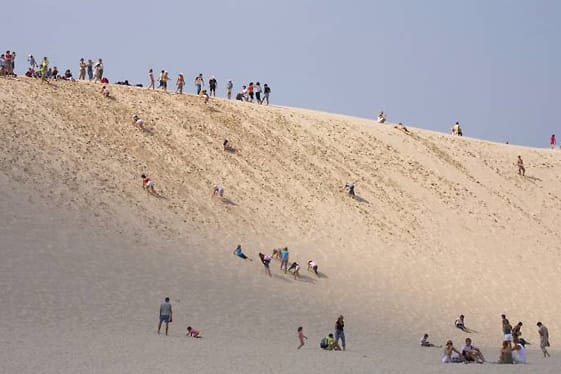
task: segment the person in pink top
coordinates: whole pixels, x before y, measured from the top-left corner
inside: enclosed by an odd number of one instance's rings
[[[305,339],[309,339],[304,335],[303,331],[303,327],[298,327],[297,332],[298,330],[298,338],[300,342],[300,345],[296,348],[299,349],[306,343],[304,343]]]
[[[552,149],[554,149],[556,144],[556,138],[555,134],[552,134],[550,140],[550,144]]]
[[[194,338],[201,338],[200,331],[191,327],[192,326],[189,326],[187,327],[186,336],[190,336]]]

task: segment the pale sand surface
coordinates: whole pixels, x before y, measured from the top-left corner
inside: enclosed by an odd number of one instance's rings
[[[345,373],[525,372],[558,373],[561,366],[558,345],[561,290],[558,285],[561,269],[558,221],[561,215],[561,152],[498,144],[411,128],[412,136],[373,121],[291,108],[266,107],[214,99],[208,107],[192,95],[179,96],[133,88],[111,86],[115,100],[101,98],[99,85],[63,82],[47,85],[21,77],[15,80],[0,79],[0,249],[0,373],[151,373],[155,372],[248,373],[270,372]],[[440,364],[440,350],[419,348],[418,340],[425,331],[437,345],[450,338],[459,349],[466,335],[452,326],[459,313],[465,314],[467,325],[478,332],[469,335],[491,361],[497,359],[500,343],[500,313],[506,313],[512,322],[524,321],[523,336],[530,341],[528,365],[506,366]],[[266,277],[255,254],[287,244],[292,258],[303,266],[301,281],[279,273],[277,261],[272,263],[273,278]],[[319,339],[331,331],[338,314],[345,315],[348,352],[326,352],[319,349]],[[170,336],[156,335],[158,307],[164,296],[171,296],[175,314]],[[542,360],[535,324],[540,319],[550,328],[552,359]],[[145,171],[163,191],[164,199],[153,198],[142,191],[139,174]],[[358,180],[357,191],[362,200],[352,200],[339,190],[349,180]],[[224,184],[229,204],[210,197],[212,183]],[[238,241],[256,261],[244,263],[231,254]],[[132,126],[132,114],[143,116],[152,132],[144,134]],[[304,269],[307,259],[316,259],[324,276],[319,279]],[[518,177],[513,163],[520,153],[527,164],[527,178]],[[310,340],[297,352],[296,328],[301,325]],[[187,324],[202,330],[203,340],[184,337]],[[227,137],[239,150],[237,154],[224,153],[221,143]]]

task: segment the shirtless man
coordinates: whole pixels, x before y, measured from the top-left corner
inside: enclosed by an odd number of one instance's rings
[[[537,322],[539,337],[540,335],[540,347],[544,355],[544,359],[546,357],[550,357],[550,355],[546,348],[550,346],[549,341],[549,336],[547,327],[540,322]]]
[[[166,337],[168,334],[168,329],[169,325],[172,321],[172,306],[171,306],[169,297],[166,297],[164,302],[161,303],[160,308],[160,314],[158,328],[158,334],[160,334],[160,330],[163,322],[166,324],[165,331]]]
[[[524,163],[520,155],[518,155],[517,163],[516,164],[518,167],[518,174],[524,176],[525,176],[525,170]]]

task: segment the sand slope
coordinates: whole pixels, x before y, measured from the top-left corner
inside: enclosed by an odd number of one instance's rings
[[[459,313],[465,314],[468,325],[478,331],[472,338],[492,360],[499,354],[501,313],[525,322],[523,333],[531,342],[529,357],[532,364],[512,371],[557,372],[556,342],[561,295],[557,282],[561,268],[557,223],[561,214],[561,152],[498,144],[410,128],[412,135],[367,120],[291,108],[267,107],[218,99],[206,106],[198,96],[180,96],[127,87],[111,87],[115,99],[102,98],[97,84],[60,82],[47,85],[31,79],[0,79],[0,182],[5,189],[0,198],[1,245],[0,280],[1,309],[0,372],[93,372],[149,373],[167,368],[169,372],[282,372],[427,372],[458,370],[439,363],[439,350],[424,350],[415,345],[424,331],[438,344],[451,337],[458,346],[465,335],[450,326]],[[298,282],[278,272],[278,262],[273,264],[273,278],[266,277],[259,262],[244,263],[230,254],[239,241],[251,256],[284,244],[290,247],[292,258],[302,263],[315,258],[324,277],[318,279],[305,271]],[[331,353],[318,350],[319,339],[331,330],[338,314],[347,318],[348,353]],[[159,301],[168,294],[172,299],[176,314],[170,338],[155,335]],[[540,319],[551,329],[553,359],[541,360],[535,322]],[[144,172],[153,177],[165,198],[157,199],[142,192],[139,174]],[[202,330],[206,338],[197,341],[181,336],[188,323]],[[209,198],[213,182],[225,185],[227,202]],[[357,181],[358,200],[349,199],[340,189],[349,180]],[[302,351],[297,351],[296,327],[302,325],[310,339]],[[527,164],[527,178],[519,177],[513,164],[520,153]],[[132,114],[143,116],[150,131],[143,133],[132,125]],[[228,138],[239,152],[223,152],[222,139]],[[469,371],[499,370],[497,366],[483,365]]]

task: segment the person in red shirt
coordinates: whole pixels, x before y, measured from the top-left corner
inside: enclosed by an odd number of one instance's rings
[[[556,144],[556,139],[555,134],[552,134],[550,140],[550,144],[552,149],[554,149]]]
[[[141,177],[143,180],[143,186],[144,190],[155,195],[157,195],[156,191],[154,189],[154,182],[144,174],[142,174]]]

